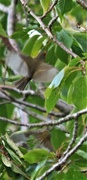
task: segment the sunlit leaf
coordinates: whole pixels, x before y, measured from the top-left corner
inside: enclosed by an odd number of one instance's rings
[[[28,39],[23,48],[22,51],[24,54],[31,55],[32,50],[34,46],[34,44],[38,38],[39,36],[40,35],[36,35]]]
[[[50,153],[48,150],[42,149],[35,149],[31,151],[30,151],[26,154],[24,155],[24,159],[31,164],[36,163],[37,163],[44,160],[45,159],[49,158],[53,158],[55,156],[54,153]]]
[[[46,12],[48,9],[50,5],[51,1],[52,0],[40,0],[40,2],[44,12]]]
[[[16,154],[17,153],[13,153],[15,152],[10,149],[11,148],[5,147],[7,151],[12,159],[13,160],[18,164],[22,165],[22,161],[20,159]]]
[[[59,92],[60,94],[60,89],[58,87],[60,84],[64,76],[64,69],[62,70],[57,74],[59,75],[56,75],[52,82],[46,90],[45,93],[45,99],[46,97],[45,101],[45,105],[48,112],[53,109],[57,101],[60,96]]]
[[[53,81],[46,90],[45,93],[45,106],[47,110],[47,112],[50,112],[54,107],[56,103],[60,97],[61,92],[63,87],[64,84],[65,86],[65,83],[66,79],[70,76],[73,71],[77,71],[78,70],[73,67],[70,67],[70,69],[67,65],[66,68],[65,68],[58,73],[58,74],[53,80]],[[56,79],[57,76],[57,80]]]
[[[48,95],[49,96],[47,97],[46,98],[45,101],[45,105],[47,112],[50,112],[54,107],[60,96],[60,90],[58,88],[52,89],[48,87],[46,92],[46,96],[47,96],[47,93]],[[48,92],[49,90],[50,93],[48,94]]]
[[[87,160],[87,152],[83,151],[79,149],[76,153],[83,158]]]
[[[4,155],[2,155],[2,161],[5,166],[10,167],[11,167],[12,163],[11,163],[10,159],[9,159]]]
[[[6,141],[11,148],[16,152],[16,154],[20,155],[18,156],[21,157],[22,159],[23,155],[19,149],[16,145],[8,135],[8,134],[5,135]]]
[[[32,47],[31,55],[32,57],[36,57],[38,54],[40,50],[43,45],[44,44],[42,44],[45,38],[46,37],[39,36],[35,43],[34,44],[33,49]]]
[[[74,87],[72,96],[73,102],[78,109],[82,109],[87,107],[87,75],[84,75],[79,77],[75,80],[74,85]]]
[[[55,88],[59,86],[64,76],[64,69],[62,69],[54,78],[52,82],[49,87],[50,88],[54,87]]]

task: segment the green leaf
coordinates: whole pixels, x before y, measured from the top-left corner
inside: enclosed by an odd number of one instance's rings
[[[72,96],[73,88],[73,84],[71,84],[68,91],[67,98],[68,103],[72,103]]]
[[[41,5],[43,9],[44,14],[48,9],[50,6],[51,0],[40,0]]]
[[[74,87],[72,97],[73,102],[78,109],[83,109],[87,107],[87,75],[83,76],[85,75],[81,76],[75,79],[74,83]]]
[[[68,179],[77,180],[86,180],[86,178],[85,174],[84,174],[79,171],[81,170],[76,167],[73,168],[68,168],[67,172],[64,172],[57,174],[57,176],[53,179],[58,180],[58,179],[65,180],[70,180]]]
[[[46,53],[46,57],[45,58],[46,62],[54,66],[56,62],[57,58],[58,60],[58,56],[56,56],[55,50],[55,46],[52,44],[48,49]],[[58,47],[58,46],[57,45],[57,47]]]
[[[64,69],[62,69],[54,78],[48,88],[46,89],[45,94],[45,98],[49,99],[48,98],[50,97],[51,93],[53,90],[55,88],[59,86],[64,76]]]
[[[22,175],[27,179],[31,179],[20,169],[22,168],[20,168],[14,164],[13,163],[11,168],[13,171],[14,172],[18,174]]]
[[[64,69],[62,69],[54,78],[51,83],[49,87],[50,88],[54,87],[55,88],[59,86],[64,76]]]
[[[66,47],[70,49],[72,45],[73,41],[73,39],[71,35],[66,31],[63,29],[61,31],[56,33],[56,38],[57,36],[58,41],[62,42]],[[67,64],[68,64],[68,56],[69,56],[61,47],[57,46],[55,47],[55,51],[57,58],[58,58],[63,62]]]
[[[67,48],[71,48],[73,42],[73,38],[72,37],[68,32],[63,29],[59,32],[57,32],[57,38],[60,42],[64,42],[63,43]]]
[[[31,55],[32,50],[34,46],[34,44],[38,38],[40,36],[38,35],[34,35],[34,36],[28,39],[24,46],[22,50],[23,53],[27,55]]]
[[[6,104],[2,104],[1,106],[0,104],[0,116],[3,117],[4,117],[4,116],[8,118],[7,113],[7,105]],[[3,134],[6,132],[6,128],[8,124],[7,122],[0,121],[0,133]],[[3,103],[1,100],[0,102]]]
[[[78,42],[82,48],[83,52],[87,53],[85,52],[87,52],[87,37],[86,33],[76,33],[75,32],[74,37]]]
[[[15,31],[12,35],[11,38],[16,39],[21,38],[25,38],[23,37],[28,36],[27,31],[27,29],[19,29],[19,31]]]
[[[65,133],[64,133],[60,130],[56,128],[53,128],[50,133],[51,133],[51,139],[52,145],[56,151],[59,147],[60,148],[61,145],[62,147],[62,142],[63,144],[66,139]]]
[[[65,85],[65,82],[66,80],[70,75],[73,71],[77,71],[78,70],[73,67],[70,67],[70,69],[67,65],[63,70],[61,70],[59,74],[54,78],[51,84],[52,85],[48,85],[50,86],[46,89],[45,94],[45,106],[47,110],[47,112],[49,112],[53,109],[55,105],[58,100],[58,98],[59,98],[63,88],[63,85]],[[56,79],[57,76],[57,81]]]
[[[7,110],[7,115],[8,119],[10,116],[11,118],[14,110],[14,105],[12,104],[6,104]]]
[[[39,172],[44,166],[45,168],[46,160],[47,162],[46,158],[45,160],[41,162],[38,164],[37,165],[37,166],[33,172],[31,176],[31,180],[35,180],[36,177],[39,176]]]
[[[42,46],[43,40],[44,42],[45,37],[41,36],[39,36],[35,42],[31,52],[31,56],[34,57],[36,57],[38,54]]]
[[[1,24],[0,22],[0,35],[4,37],[8,37],[6,33]]]
[[[73,6],[72,1],[73,0],[65,0],[61,1],[63,0],[58,0],[58,6],[57,4],[58,11],[60,11],[62,15],[67,12],[71,10],[72,8],[72,4]]]
[[[23,98],[23,93],[19,91],[19,90],[15,88],[16,89],[12,88],[11,89],[6,87],[7,88],[4,87],[3,89],[7,91],[11,96],[17,98],[17,99],[22,98]],[[10,110],[11,112],[9,112],[12,116],[12,112],[13,112],[12,110],[14,106],[11,104],[11,107],[9,104]],[[18,79],[17,78],[17,80],[18,80]],[[16,82],[16,81],[15,80],[15,82]],[[7,104],[7,106],[8,106],[8,105]]]
[[[12,159],[13,160],[18,164],[22,165],[22,161],[20,159],[16,154],[17,153],[13,153],[15,152],[10,149],[6,147],[5,147],[7,151]]]
[[[77,57],[73,59],[69,62],[69,67],[71,67],[75,66],[80,62],[81,58],[79,57]]]
[[[40,162],[48,158],[52,158],[56,155],[54,153],[50,153],[48,150],[42,149],[35,149],[28,152],[28,153],[24,155],[24,158],[28,163],[32,164]]]
[[[56,57],[60,59],[63,63],[68,64],[68,55],[61,47],[57,46],[56,45],[55,50]]]
[[[54,107],[57,101],[60,96],[59,92],[60,94],[60,89],[58,87],[61,83],[62,80],[64,76],[64,69],[62,70],[57,74],[59,75],[56,75],[52,82],[46,90],[45,93],[45,105],[48,113],[49,112],[54,108]]]
[[[84,150],[79,150],[75,153],[77,154],[83,158],[87,160],[87,152],[82,151]]]
[[[5,166],[10,167],[11,167],[12,164],[10,160],[8,159],[7,158],[5,155],[2,155],[2,161]]]
[[[87,58],[87,53],[83,53],[84,57]]]
[[[45,99],[45,105],[47,112],[50,112],[54,107],[60,96],[60,89],[57,88],[53,89],[48,87],[46,91],[46,97],[47,95],[47,93],[49,97],[47,97]],[[48,92],[48,91],[49,91],[50,92]]]
[[[23,155],[19,149],[16,145],[8,135],[8,134],[5,135],[6,143],[8,143],[9,146],[15,151],[17,155],[21,158],[23,157]]]

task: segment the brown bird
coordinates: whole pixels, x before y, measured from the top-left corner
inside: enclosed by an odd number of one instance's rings
[[[19,74],[23,76],[23,78],[15,82],[15,85],[18,89],[23,90],[26,86],[28,82],[32,79],[36,80],[34,81],[43,82],[51,82],[54,77],[58,72],[58,70],[54,67],[53,66],[48,64],[44,62],[43,63],[45,56],[44,58],[44,53],[40,53],[36,58],[29,57],[24,55],[20,53],[19,54],[15,52],[9,52],[6,58],[6,64],[17,74]]]

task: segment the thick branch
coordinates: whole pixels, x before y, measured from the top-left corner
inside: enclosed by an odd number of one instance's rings
[[[15,21],[16,17],[16,0],[12,0],[11,5],[10,4],[8,13],[7,24],[7,34],[10,36],[13,34],[14,30]],[[9,41],[12,46],[13,47],[15,51],[19,51],[19,47],[15,40],[10,38],[9,37]]]
[[[11,3],[12,4],[7,7],[4,5],[0,3],[0,9],[3,13],[4,12],[8,14],[7,19],[7,33],[9,37],[13,34],[14,30],[14,27],[16,14],[15,10],[16,6],[16,0],[12,0]],[[9,38],[9,41],[11,45],[15,51],[19,51],[19,49],[18,45],[14,39]]]
[[[85,2],[83,1],[85,0],[77,0],[77,3],[86,10],[87,10],[87,3]]]
[[[7,7],[4,5],[0,3],[0,11],[2,11],[6,13],[8,13],[8,7]]]

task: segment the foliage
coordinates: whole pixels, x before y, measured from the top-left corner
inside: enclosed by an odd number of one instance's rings
[[[81,7],[75,0],[59,0],[49,11],[49,7],[55,2],[52,0],[37,0],[29,1],[28,5],[35,14],[45,25],[45,27],[41,26],[33,17],[31,13],[27,15],[26,11],[27,11],[26,7],[21,4],[21,1],[16,2],[16,20],[13,34],[9,37],[7,30],[9,25],[7,24],[8,14],[1,9],[2,2],[6,7],[10,5],[12,0],[4,1],[0,0],[0,179],[4,180],[19,179],[30,179],[32,180],[37,179],[50,169],[59,159],[63,158],[63,154],[71,142],[71,150],[80,140],[86,130],[86,124],[87,118],[86,113],[77,119],[73,119],[59,126],[55,125],[38,127],[38,123],[53,121],[59,121],[68,114],[72,111],[72,113],[77,112],[86,108],[87,108],[87,47],[86,10]],[[41,52],[45,51],[45,61],[58,69],[58,73],[54,78],[51,83],[40,84],[33,81],[30,81],[25,91],[20,91],[13,87],[14,81],[19,79],[19,76],[17,75],[6,65],[5,60],[6,52],[8,48],[5,40],[10,38],[14,39],[18,44],[23,54],[30,56],[34,58]],[[82,179],[86,180],[87,176],[85,169],[87,172],[87,142],[85,141],[83,145],[75,152],[71,153],[72,157],[68,160],[46,176],[44,179],[71,179]],[[45,32],[46,26],[53,36],[60,44],[63,43],[65,49],[58,45],[54,39],[49,37],[46,31]],[[58,103],[61,98],[61,103],[65,102],[62,110]],[[26,119],[28,124],[36,124],[30,128],[26,126]],[[58,16],[53,22],[52,23],[53,18]],[[43,85],[42,89],[39,89],[40,85]],[[24,123],[25,129],[22,127]],[[70,53],[66,51],[69,49]],[[43,88],[45,90],[43,95]],[[75,57],[72,52],[76,55]]]

